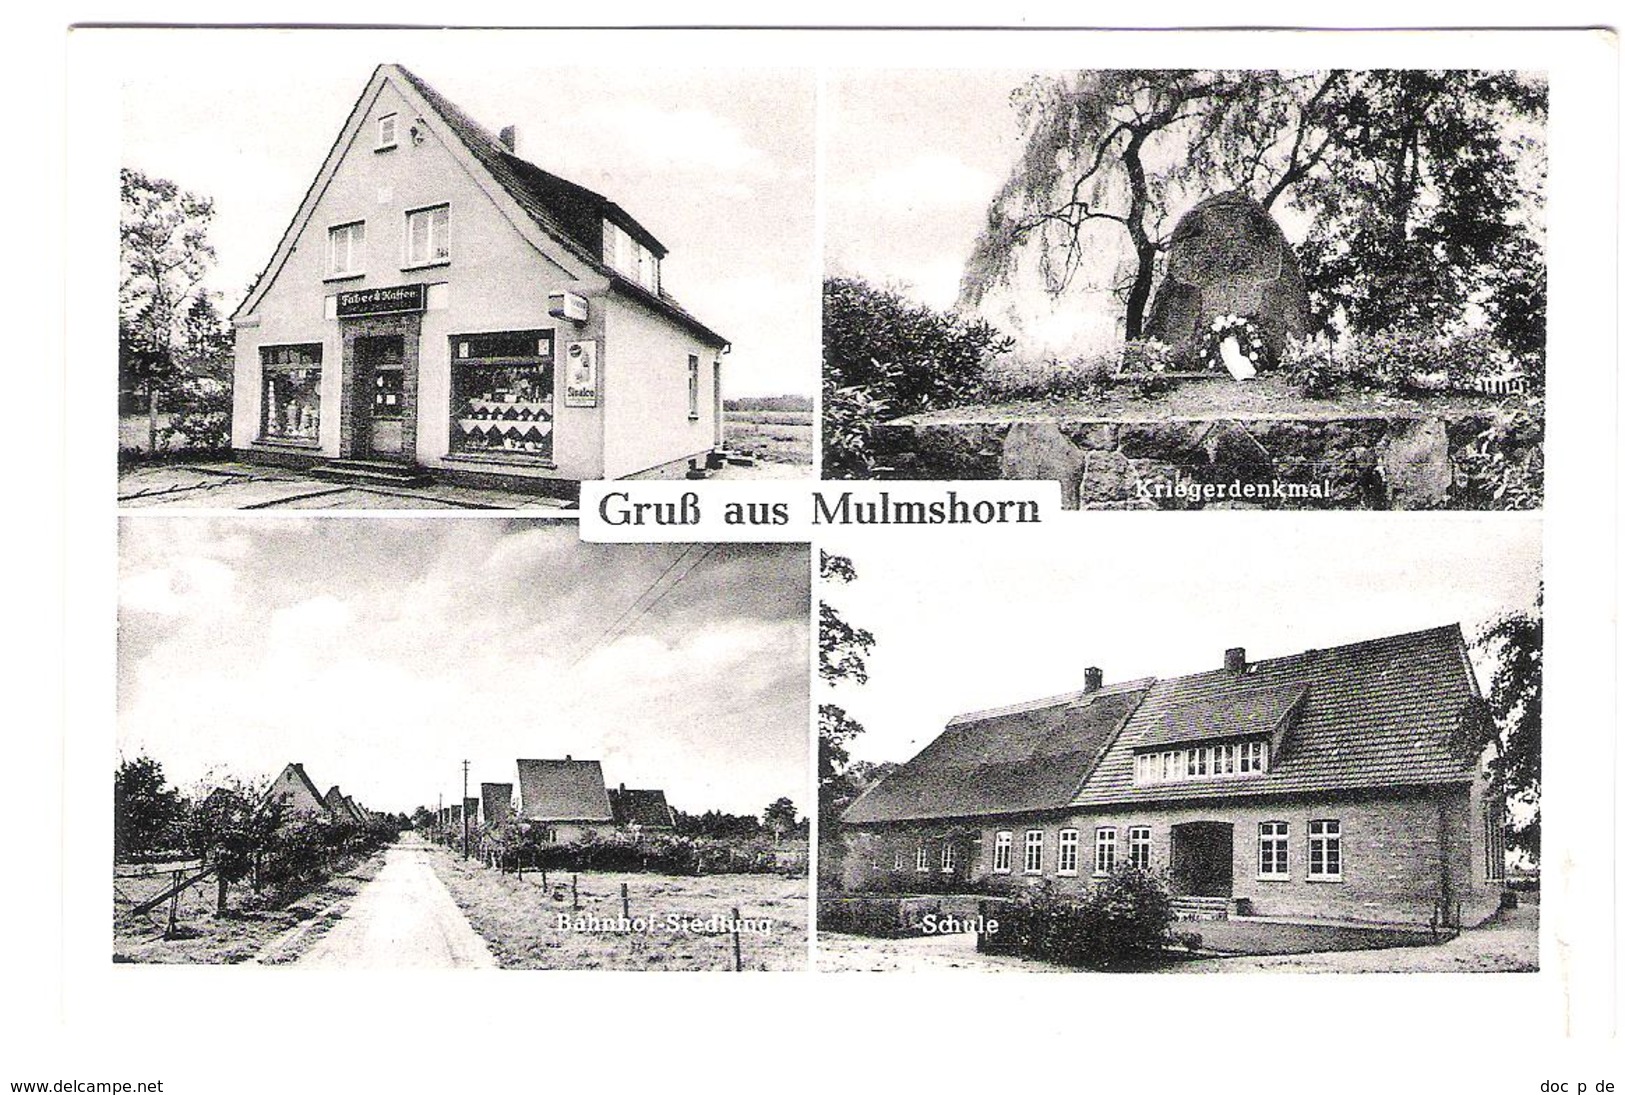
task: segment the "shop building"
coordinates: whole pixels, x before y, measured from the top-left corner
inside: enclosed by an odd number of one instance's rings
[[[1409,924],[1474,924],[1497,910],[1505,879],[1504,808],[1472,743],[1472,720],[1484,717],[1480,693],[1460,627],[1451,626],[1249,663],[1241,648],[1227,651],[1221,668],[1180,677],[1104,684],[1100,669],[1086,669],[1080,692],[958,717],[919,754],[865,792],[843,815],[846,886],[936,889],[991,879],[1079,890],[1125,864],[1160,873],[1191,915],[1238,915]]]
[[[396,482],[428,478],[570,496],[583,479],[679,476],[706,463],[723,443],[722,366],[729,342],[680,305],[662,282],[663,244],[615,201],[520,159],[513,126],[494,136],[411,72],[388,63],[376,68],[256,285],[232,317],[236,340],[232,446],[245,459],[309,468],[338,477]]]

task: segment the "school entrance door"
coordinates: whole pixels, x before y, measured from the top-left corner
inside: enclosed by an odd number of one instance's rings
[[[1225,822],[1203,821],[1177,824],[1172,827],[1171,874],[1176,894],[1184,896],[1227,897],[1232,895],[1233,875],[1233,825]]]

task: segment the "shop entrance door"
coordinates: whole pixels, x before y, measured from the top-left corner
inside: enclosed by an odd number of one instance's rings
[[[356,449],[359,454],[397,460],[404,456],[404,337],[398,334],[357,336],[354,345],[356,368],[356,400],[355,417],[357,428]]]

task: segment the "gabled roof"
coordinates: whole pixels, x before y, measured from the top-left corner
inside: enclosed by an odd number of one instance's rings
[[[509,152],[500,140],[415,74],[398,64],[380,64],[374,71],[287,230],[272,259],[232,318],[236,318],[257,302],[262,288],[273,276],[319,197],[319,182],[333,170],[355,138],[346,143],[344,134],[357,126],[360,112],[374,86],[382,80],[396,79],[422,100],[426,111],[437,116],[456,140],[447,147],[460,148],[510,197],[539,229],[596,273],[607,278],[616,292],[638,301],[673,320],[715,348],[727,346],[729,341],[700,321],[662,288],[657,294],[620,274],[603,261],[603,220],[609,219],[661,258],[668,252],[660,241],[616,203],[598,193],[550,173]]]
[[[1472,779],[1478,760],[1458,748],[1460,726],[1468,705],[1480,696],[1459,625],[1448,626],[1254,662],[1240,672],[1221,669],[1158,681],[1076,799],[1080,807],[1135,802],[1331,792],[1434,785]],[[1239,731],[1266,733],[1294,694],[1298,705],[1262,776],[1193,780],[1135,786],[1133,753],[1173,727],[1206,719],[1227,736]]]
[[[1150,681],[1142,680],[1060,696],[1016,707],[959,716],[919,754],[862,794],[842,816],[849,824],[919,819],[941,819],[1064,808],[1075,797],[1100,758],[1141,703]]]
[[[611,788],[608,793],[615,824],[622,826],[636,825],[642,828],[674,828],[674,816],[661,789],[641,789]]]
[[[484,816],[488,825],[499,825],[513,816],[512,800],[513,784],[483,782],[481,786],[481,797]]]
[[[299,762],[290,762],[271,783],[261,804],[261,808],[270,805],[277,786],[289,781],[305,790],[315,804],[325,805],[325,799]]]
[[[521,759],[517,761],[521,803],[521,816],[524,820],[557,822],[568,821],[614,822],[599,761],[579,761],[567,758],[563,760]]]

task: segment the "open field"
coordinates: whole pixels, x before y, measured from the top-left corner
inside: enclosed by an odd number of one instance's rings
[[[725,441],[730,450],[753,456],[763,462],[811,466],[813,459],[813,440],[814,432],[812,412],[780,411],[726,411]]]
[[[165,939],[168,902],[144,916],[133,914],[133,905],[167,888],[170,875],[114,879],[113,962],[122,963],[234,964],[249,961],[284,934],[319,915],[326,922],[301,935],[301,947],[314,941],[342,910],[342,904],[375,875],[383,863],[382,851],[339,872],[320,886],[282,908],[268,908],[244,883],[230,887],[226,916],[215,916],[216,885],[212,877],[181,891],[175,939]],[[278,954],[277,961],[292,959],[298,950]]]
[[[540,873],[504,874],[438,848],[429,855],[432,866],[478,934],[484,938],[503,969],[732,970],[733,935],[711,932],[710,918],[728,919],[736,906],[742,918],[767,921],[766,930],[740,932],[742,964],[745,970],[797,970],[806,968],[808,888],[805,876],[727,874],[692,877],[637,873],[583,873],[577,876],[578,910],[572,907],[571,874],[550,871],[545,890]],[[593,930],[622,917],[621,884],[628,886],[630,913],[644,930]],[[583,931],[574,918],[596,918]],[[572,920],[570,927],[560,927],[560,915]]]

